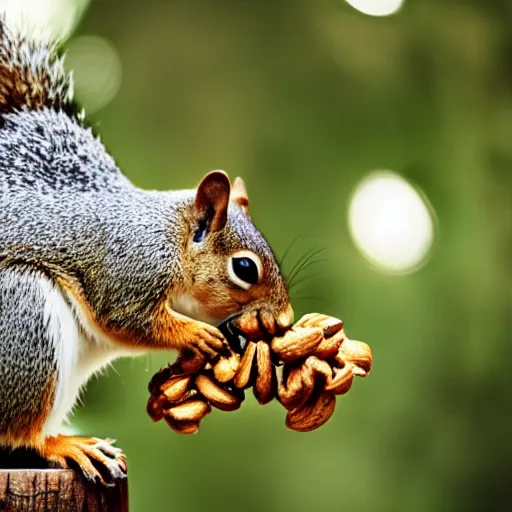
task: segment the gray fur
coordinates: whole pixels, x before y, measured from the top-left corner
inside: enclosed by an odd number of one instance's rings
[[[28,269],[19,268],[15,270],[4,270],[0,275],[0,439],[8,435],[15,436],[17,432],[29,429],[34,419],[45,413],[44,403],[41,399],[42,392],[49,387],[56,372],[56,359],[53,341],[48,338],[47,320],[44,315],[44,307],[45,297],[41,282],[47,279],[39,273]],[[17,431],[12,431],[14,424]]]
[[[40,111],[6,115],[4,127],[0,130],[0,256],[4,264],[29,263],[42,269],[50,275],[65,275],[80,283],[87,299],[99,317],[108,318],[112,327],[131,328],[139,332],[149,326],[141,324],[150,319],[150,311],[169,285],[172,276],[180,274],[175,269],[179,256],[172,241],[180,238],[183,225],[178,220],[177,209],[192,201],[193,195],[143,191],[133,186],[120,172],[102,145],[89,130],[83,128],[62,112],[45,109]]]

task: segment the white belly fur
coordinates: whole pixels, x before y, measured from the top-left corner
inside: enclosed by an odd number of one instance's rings
[[[45,315],[48,333],[54,344],[58,371],[55,398],[54,403],[43,430],[43,436],[56,435],[74,406],[82,388],[93,374],[101,369],[114,359],[123,355],[138,355],[134,352],[122,351],[116,344],[97,328],[88,322],[86,316],[75,299],[70,295],[65,298],[60,289],[46,281],[41,284],[45,298]]]

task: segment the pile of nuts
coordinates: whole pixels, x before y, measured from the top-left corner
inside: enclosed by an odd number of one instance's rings
[[[156,374],[149,384],[150,397],[147,408],[148,413],[154,421],[165,420],[174,431],[186,434],[197,432],[201,420],[210,412],[212,406],[224,411],[233,411],[240,407],[245,397],[244,391],[252,386],[254,395],[260,404],[266,404],[276,397],[287,411],[286,426],[290,429],[303,432],[313,430],[324,424],[333,414],[337,395],[343,395],[350,389],[354,376],[366,376],[370,372],[372,360],[371,350],[367,344],[347,338],[344,332],[342,321],[326,315],[313,313],[304,316],[282,335],[267,341],[247,341],[240,330],[228,324],[228,340],[233,349],[228,356],[221,357],[215,364],[209,363],[203,358],[190,352],[182,352],[176,362]]]

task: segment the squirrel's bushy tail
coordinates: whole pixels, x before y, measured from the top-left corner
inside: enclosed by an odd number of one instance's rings
[[[0,120],[5,114],[27,110],[33,111],[48,108],[65,111],[72,117],[77,117],[75,105],[73,101],[73,86],[72,75],[64,70],[63,59],[59,55],[55,44],[50,42],[46,43],[35,42],[7,27],[4,17],[0,17]]]

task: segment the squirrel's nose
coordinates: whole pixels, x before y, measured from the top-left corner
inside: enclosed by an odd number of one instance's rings
[[[285,310],[278,315],[276,320],[280,328],[285,329],[289,327],[293,322],[294,318],[294,314],[293,309],[290,303],[289,302]]]

